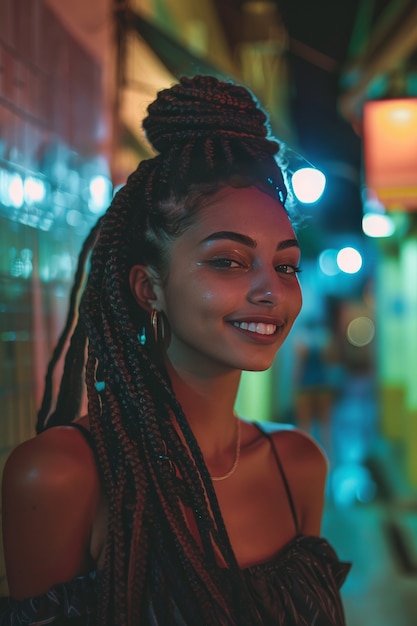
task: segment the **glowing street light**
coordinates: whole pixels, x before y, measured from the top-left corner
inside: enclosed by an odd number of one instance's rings
[[[326,183],[326,177],[320,170],[310,167],[304,167],[294,172],[291,179],[292,187],[297,200],[304,204],[311,204],[317,202],[323,194]]]

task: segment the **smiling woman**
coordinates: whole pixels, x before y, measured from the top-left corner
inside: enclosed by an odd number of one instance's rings
[[[232,372],[238,382],[241,370],[263,370],[271,365],[277,350],[287,335],[299,311],[301,303],[300,289],[296,274],[299,257],[299,248],[286,212],[280,203],[255,187],[234,189],[228,186],[215,194],[210,203],[198,212],[198,218],[170,247],[169,276],[164,282],[144,265],[134,266],[131,272],[131,288],[141,307],[162,311],[169,321],[170,343],[167,349],[168,362],[173,368],[170,377],[172,383],[178,371],[182,379],[196,376],[201,367],[205,375]]]
[[[281,424],[254,424],[235,414],[234,407],[242,370],[267,370],[300,311],[299,246],[285,206],[287,189],[276,156],[281,146],[268,136],[267,118],[246,88],[198,75],[159,93],[142,125],[159,155],[139,164],[84,244],[73,290],[67,325],[51,360],[35,437],[17,447],[7,461],[3,483],[3,521],[6,564],[11,597],[1,604],[0,624],[75,624],[174,626],[247,626],[284,624],[288,626],[344,626],[339,590],[348,570],[320,533],[327,464],[323,453],[306,434]],[[58,397],[52,402],[53,371],[73,328]],[[77,313],[74,307],[83,286],[83,269],[89,260],[90,270]],[[89,414],[80,415],[85,378]]]

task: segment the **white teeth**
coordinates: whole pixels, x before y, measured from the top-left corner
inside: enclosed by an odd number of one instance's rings
[[[263,335],[271,335],[275,333],[276,329],[276,325],[271,324],[259,323],[233,322],[233,326],[252,332]]]

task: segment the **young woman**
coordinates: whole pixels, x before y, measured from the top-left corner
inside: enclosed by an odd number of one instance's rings
[[[270,366],[301,308],[301,295],[298,280],[299,246],[284,205],[287,192],[276,157],[280,145],[268,138],[267,117],[245,88],[198,75],[159,93],[143,125],[158,155],[140,164],[88,238],[81,256],[68,322],[50,365],[37,436],[17,447],[8,459],[3,480],[4,545],[11,598],[3,608],[3,624],[35,624],[39,623],[160,626],[276,625],[343,626],[344,620],[339,591],[348,569],[319,534],[327,463],[319,447],[304,433],[278,424],[255,424],[233,412],[241,370],[262,371]],[[84,281],[82,270],[91,247],[90,269],[72,336],[56,406],[51,414],[52,371],[73,325],[76,299]],[[84,375],[87,389],[88,415],[80,417]]]

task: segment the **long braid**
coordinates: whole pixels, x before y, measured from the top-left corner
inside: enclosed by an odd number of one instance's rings
[[[110,292],[112,296],[107,302],[102,304],[102,317],[109,316],[113,313],[112,301],[116,301],[117,318],[117,330],[113,330],[110,348],[111,352],[111,357],[110,362],[117,365],[117,372],[121,379],[125,384],[125,389],[130,397],[135,393],[135,387],[132,388],[132,377],[126,365],[128,359],[124,356],[124,352],[129,353],[129,346],[131,342],[132,333],[127,337],[123,337],[129,324],[129,319],[123,319],[124,309],[117,304],[124,295],[120,292],[120,285],[115,284],[115,269],[116,263],[111,255],[107,264],[108,268],[104,275],[108,277],[110,284]],[[177,521],[174,526],[175,519],[171,516],[167,520],[172,519],[171,523],[175,529],[175,533],[178,534],[180,530],[180,525],[178,519],[182,520],[182,514],[177,502],[173,501],[166,507],[164,513],[168,512],[176,506],[177,512]],[[149,433],[150,427],[150,421],[152,412],[158,422],[161,418],[161,409],[146,412],[148,416],[145,433]],[[124,457],[129,460],[129,455],[132,449],[131,442],[123,431],[124,443]],[[131,370],[135,367],[136,359],[134,355],[130,355],[129,366]],[[161,479],[166,491],[170,492],[167,488],[169,476],[163,475]],[[117,553],[124,555],[126,547],[120,541]],[[204,578],[207,578],[207,574],[200,561],[199,567],[200,573]],[[105,397],[104,406],[113,406],[110,398]],[[193,544],[187,551],[189,560],[191,554],[190,550],[195,552],[195,547]],[[194,474],[191,478],[193,485],[198,478],[194,469]],[[148,397],[145,393],[141,398],[143,406]],[[115,254],[115,247],[114,242],[118,233],[116,231],[113,243],[112,254]],[[110,333],[110,328],[111,324],[109,324],[109,333],[104,328],[104,338]],[[122,615],[121,608],[117,607],[117,615]],[[115,427],[114,418],[115,409],[112,409],[113,417],[113,421],[112,426]],[[118,569],[122,566],[116,562],[114,567]],[[190,447],[196,448],[195,442],[191,442]],[[121,487],[120,476],[119,472],[118,481],[119,488]],[[185,543],[185,535],[181,534],[182,541]],[[123,605],[124,597],[120,595],[121,604]],[[126,427],[128,423],[128,415],[125,418]],[[118,392],[119,404],[121,395],[120,390]],[[107,233],[106,228],[103,227],[103,234]],[[135,415],[132,426],[134,426],[136,421]],[[134,384],[139,385],[139,381],[137,379]],[[166,391],[170,392],[165,382]],[[137,354],[137,343],[134,347]],[[204,533],[204,529],[200,529],[200,533]],[[123,581],[123,576],[117,578]],[[116,589],[117,592],[117,581],[115,581]],[[199,589],[194,589],[195,594]],[[119,428],[122,428],[121,424],[118,424]],[[117,541],[117,533],[114,540]],[[136,433],[136,440],[139,433]],[[190,437],[190,431],[187,436]],[[208,581],[205,582],[207,587]]]
[[[286,195],[282,174],[274,158],[280,146],[268,138],[267,118],[246,89],[208,77],[182,78],[180,84],[161,92],[151,106],[143,127],[159,155],[141,163],[115,197],[84,249],[84,263],[94,241],[91,267],[80,305],[79,318],[67,355],[55,414],[49,425],[69,422],[77,417],[77,400],[64,406],[72,388],[81,390],[84,364],[90,426],[98,459],[99,469],[109,505],[109,524],[104,566],[100,580],[97,622],[105,626],[130,626],[147,623],[146,604],[150,601],[164,624],[172,607],[168,600],[158,604],[158,598],[170,598],[183,615],[198,614],[200,623],[250,626],[261,623],[251,602],[229,540],[210,476],[200,449],[163,369],[158,364],[148,316],[135,302],[129,288],[129,270],[133,263],[151,264],[159,270],[162,280],[168,271],[164,264],[164,244],[182,233],[198,210],[198,195],[212,194],[238,177],[248,185],[253,183],[283,202]],[[46,423],[50,405],[52,371],[74,324],[74,306],[48,371],[45,395],[39,418],[40,430]],[[199,542],[191,531],[183,510],[193,515]],[[143,327],[147,329],[148,344],[142,347],[137,338]],[[73,299],[82,287],[80,275]],[[225,563],[225,569],[217,567],[218,557]],[[88,337],[88,357],[83,357]]]
[[[37,418],[36,432],[40,433],[46,426],[46,422],[51,410],[53,390],[53,375],[55,368],[61,357],[76,320],[78,302],[83,284],[88,257],[97,239],[101,223],[100,218],[90,231],[80,252],[73,284],[71,291],[66,322],[57,343],[47,369],[44,392]],[[63,396],[76,398],[75,405],[78,409],[81,398],[81,388],[77,384],[77,395],[67,393],[71,387],[64,388],[64,385],[67,381],[69,376],[76,375],[80,378],[84,363],[83,357],[85,345],[86,338],[81,329],[74,331],[75,336],[72,347],[68,351],[66,357],[66,364],[68,376],[63,376],[61,387]],[[83,349],[79,346],[84,341]],[[75,359],[74,364],[71,359]]]

